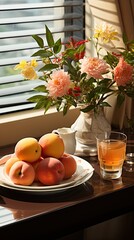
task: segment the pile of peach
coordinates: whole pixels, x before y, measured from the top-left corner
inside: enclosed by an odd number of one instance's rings
[[[27,137],[20,140],[15,144],[14,152],[4,165],[4,170],[14,184],[23,185],[30,185],[34,183],[34,182],[38,182],[44,185],[51,185],[60,184],[62,180],[71,178],[71,177],[76,171],[77,165],[74,157],[69,154],[64,152],[64,143],[62,138],[58,135],[54,133],[49,133],[44,135],[38,140],[32,137]]]

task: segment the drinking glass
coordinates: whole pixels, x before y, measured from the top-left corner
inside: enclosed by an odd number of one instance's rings
[[[120,177],[122,173],[122,168],[124,161],[126,157],[126,149],[127,137],[124,133],[111,131],[111,133],[107,133],[105,132],[102,134],[97,136],[97,144],[98,158],[100,166],[100,170],[101,176],[105,179],[116,179]]]
[[[126,154],[126,159],[124,163],[124,169],[129,172],[134,172],[134,152],[131,152]]]
[[[123,168],[128,172],[134,172],[134,128],[128,128],[124,130],[124,132],[127,136],[127,148],[126,159],[124,163]]]

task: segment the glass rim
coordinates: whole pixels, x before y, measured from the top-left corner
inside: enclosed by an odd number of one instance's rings
[[[124,133],[119,131],[115,131],[113,130],[111,131],[110,132],[110,136],[113,132],[113,134],[118,134],[124,137],[125,138],[121,140],[126,140],[127,142],[127,135]],[[108,136],[109,132],[105,132],[105,130],[103,133],[99,134],[98,133],[98,137],[96,135],[96,140],[102,140],[102,138],[100,137],[99,136],[101,136],[104,134],[104,138],[105,137],[107,137],[103,139],[108,139]],[[106,136],[105,134],[106,133]]]

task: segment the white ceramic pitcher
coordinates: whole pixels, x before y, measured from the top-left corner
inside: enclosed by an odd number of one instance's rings
[[[65,147],[65,152],[73,155],[75,153],[76,147],[76,142],[75,135],[76,131],[75,131],[70,128],[65,127],[61,128],[56,129],[58,130],[53,130],[53,133],[59,134],[59,136],[63,139]]]

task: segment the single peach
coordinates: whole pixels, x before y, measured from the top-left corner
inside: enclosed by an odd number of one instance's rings
[[[12,166],[15,162],[19,161],[19,159],[15,156],[11,156],[6,162],[4,166],[4,170],[7,175],[9,175],[9,172]]]
[[[12,154],[4,155],[4,156],[0,158],[0,165],[5,164],[7,161],[8,160],[12,157],[16,156],[15,155],[14,153]]]
[[[37,140],[38,139],[36,139],[32,137],[28,137],[24,138],[18,141],[15,147],[15,155],[21,160],[23,160],[29,162],[33,162],[37,160],[41,155],[41,147]]]
[[[62,162],[62,163],[64,166],[65,170],[64,179],[68,179],[75,173],[77,168],[77,164],[73,156],[69,154],[65,153],[64,153],[61,158],[58,159]]]
[[[37,170],[36,168],[38,180],[43,184],[46,185],[54,185],[58,184],[62,181],[64,176],[64,172],[65,172],[63,164],[57,159],[52,157],[48,157],[44,159],[38,164]]]
[[[39,143],[42,148],[42,156],[45,157],[50,157],[59,158],[63,155],[64,151],[64,144],[63,139],[57,134],[53,133],[49,133],[44,135],[39,139]]]
[[[23,161],[18,161],[14,163],[11,168],[9,172],[9,176],[11,180],[14,184],[23,185],[27,185],[27,186],[32,184],[35,178],[35,171],[33,167],[30,163]]]

